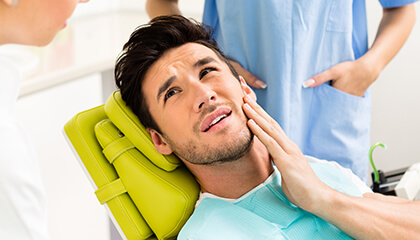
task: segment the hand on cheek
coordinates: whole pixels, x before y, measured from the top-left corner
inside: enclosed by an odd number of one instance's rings
[[[272,160],[280,172],[282,177],[282,187],[289,201],[307,211],[316,211],[325,195],[325,190],[332,190],[319,180],[313,171],[303,154],[295,143],[290,140],[277,122],[273,119],[249,96],[244,96],[244,102],[243,109],[248,118],[248,125],[251,130],[266,147],[270,153]]]

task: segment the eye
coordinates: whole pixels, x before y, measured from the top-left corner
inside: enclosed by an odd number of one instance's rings
[[[165,102],[171,97],[176,94],[180,92],[180,90],[173,88],[171,89],[169,89],[165,94],[164,100]]]
[[[199,75],[200,79],[201,79],[205,76],[212,71],[214,71],[217,69],[212,67],[206,67],[208,68],[204,68],[200,73],[200,77]]]

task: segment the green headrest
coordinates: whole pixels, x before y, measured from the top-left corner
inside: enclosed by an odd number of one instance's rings
[[[194,206],[198,196],[199,187],[194,178],[186,168],[185,166],[181,166],[172,171],[166,171],[158,167],[146,158],[141,152],[142,148],[138,149],[132,144],[131,140],[122,134],[108,118],[96,124],[95,131],[97,138],[103,149],[104,154],[108,160],[114,167],[120,178],[106,185],[95,192],[101,204],[106,203],[117,196],[127,192],[140,213],[144,220],[140,218],[133,222],[140,227],[134,228],[130,228],[126,235],[135,236],[133,239],[144,239],[148,237],[150,233],[148,227],[151,229],[158,239],[171,239],[177,236],[177,235],[194,210]],[[131,203],[127,206],[131,207]]]
[[[172,171],[182,164],[178,158],[174,155],[163,155],[157,152],[154,146],[150,136],[145,127],[140,122],[138,118],[126,104],[122,98],[120,91],[115,91],[108,99],[104,107],[106,114],[112,122],[133,144],[137,149],[141,149],[141,152],[157,166],[167,171]]]
[[[65,134],[83,164],[82,165],[94,185],[95,193],[100,203],[104,205],[112,213],[111,218],[122,234],[128,239],[174,239],[191,214],[194,210],[195,203],[199,195],[200,188],[194,177],[182,163],[174,156],[164,156],[155,151],[154,146],[146,129],[142,126],[137,118],[126,105],[118,91],[112,94],[106,104],[79,113],[64,125]]]

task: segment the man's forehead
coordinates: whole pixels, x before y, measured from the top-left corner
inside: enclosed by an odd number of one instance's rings
[[[159,64],[159,62],[163,62],[170,65],[171,64],[179,61],[183,63],[187,63],[194,64],[198,60],[204,57],[209,56],[216,58],[217,56],[215,52],[211,49],[201,44],[195,43],[188,43],[178,47],[167,50],[155,63]]]
[[[221,62],[220,58],[216,54],[213,50],[201,44],[195,43],[188,43],[178,47],[169,49],[155,62],[151,66],[146,72],[144,82],[143,80],[143,85],[153,84],[153,86],[157,86],[163,81],[173,76],[174,72],[173,71],[176,67],[179,71],[180,69],[193,67],[196,62],[207,57],[211,57],[213,59],[217,62]]]

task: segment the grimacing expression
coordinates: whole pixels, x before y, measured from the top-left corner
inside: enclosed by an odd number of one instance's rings
[[[207,165],[236,160],[244,155],[250,148],[252,140],[252,135],[246,124],[247,119],[242,110],[243,96],[252,90],[246,85],[244,80],[239,81],[233,75],[226,63],[222,60],[210,49],[200,44],[194,43],[188,43],[166,51],[161,58],[154,63],[145,74],[143,86],[146,101],[150,112],[163,133],[161,134],[153,130],[149,130],[156,148],[161,154],[169,154],[173,152],[179,157],[185,161],[195,164]]]

